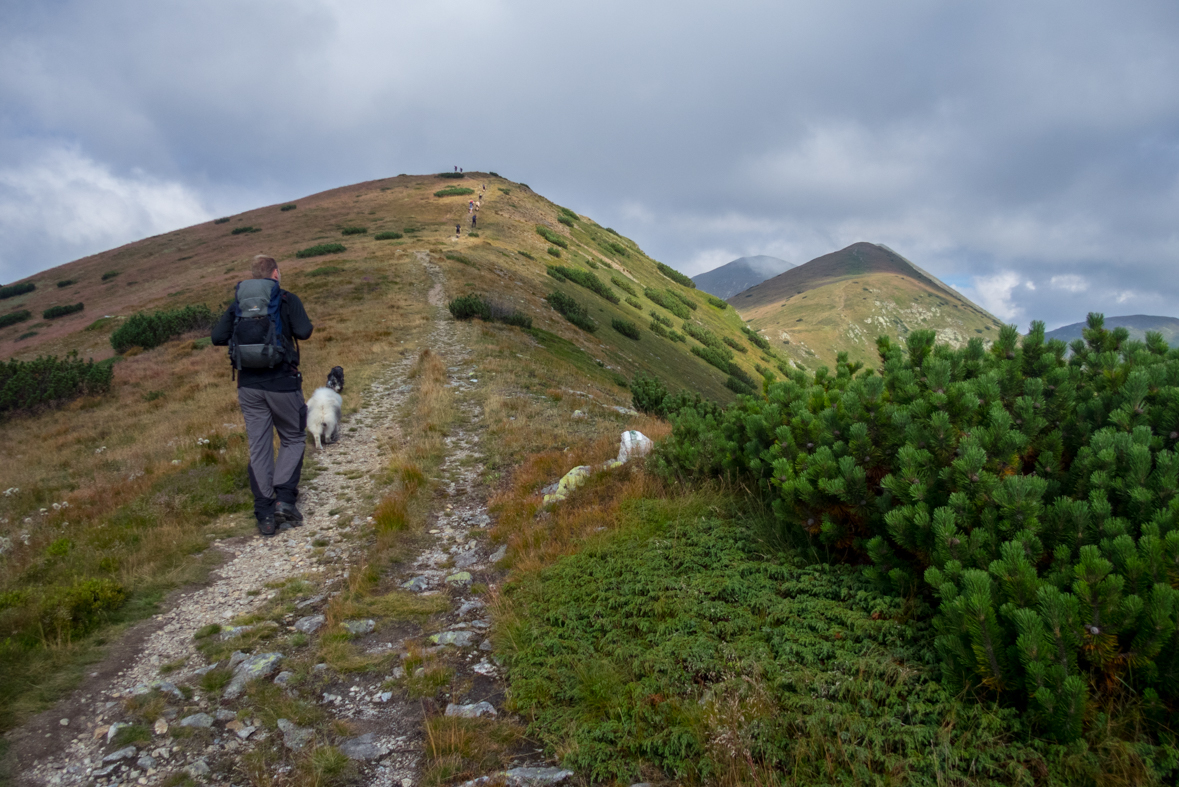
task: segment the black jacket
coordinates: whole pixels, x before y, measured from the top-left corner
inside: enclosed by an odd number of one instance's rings
[[[301,376],[298,371],[299,357],[297,348],[292,339],[305,340],[312,336],[313,326],[299,298],[289,291],[281,290],[281,316],[284,337],[291,349],[292,355],[291,360],[273,369],[242,369],[238,371],[238,386],[278,392],[301,390]],[[211,336],[212,343],[217,346],[227,346],[232,335],[234,320],[234,304],[231,304],[212,329]]]

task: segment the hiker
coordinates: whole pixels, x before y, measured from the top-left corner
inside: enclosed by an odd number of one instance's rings
[[[456,164],[454,167],[454,171],[457,173],[459,168],[458,167]]]
[[[471,219],[472,230],[476,228],[477,217],[477,214],[472,214]]]
[[[456,237],[461,235],[461,223],[456,223]]]
[[[210,336],[214,345],[227,346],[238,385],[238,399],[245,423],[249,445],[248,471],[258,529],[262,536],[273,536],[280,526],[298,527],[304,520],[296,505],[304,453],[307,410],[303,397],[297,340],[310,338],[314,329],[299,297],[280,288],[280,272],[273,256],[257,255],[251,266],[252,278],[237,283],[234,300],[215,325]],[[274,428],[278,431],[280,445],[276,461],[272,444]]]

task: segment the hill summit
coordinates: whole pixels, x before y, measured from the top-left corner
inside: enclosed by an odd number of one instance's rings
[[[793,263],[769,255],[758,255],[742,257],[692,278],[698,288],[723,299],[727,299],[770,278],[794,267]]]
[[[1143,340],[1147,331],[1158,331],[1168,343],[1174,345],[1179,337],[1179,318],[1163,316],[1143,315],[1129,315],[1104,318],[1105,329],[1110,330],[1119,327],[1125,327],[1133,339]],[[1045,337],[1049,339],[1057,338],[1068,343],[1083,338],[1082,330],[1087,327],[1087,322],[1077,322],[1046,332]]]
[[[990,342],[997,336],[1000,321],[927,272],[887,247],[860,241],[838,251],[826,254],[778,275],[728,299],[746,320],[804,368],[834,361],[837,348],[848,350],[850,360],[872,362],[876,359],[875,340],[880,334],[902,339],[915,329],[936,329],[939,340],[959,347],[976,335]]]

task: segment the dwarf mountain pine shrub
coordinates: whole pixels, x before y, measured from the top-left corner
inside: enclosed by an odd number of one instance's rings
[[[72,285],[76,283],[76,280],[72,279],[59,280],[61,281],[56,282],[56,286],[59,288],[64,288]]]
[[[771,346],[769,340],[756,331],[746,326],[742,326],[741,329],[751,343],[760,349],[767,351],[771,350]]]
[[[397,240],[403,237],[402,233],[394,231],[384,231],[377,233],[373,236],[375,240]]]
[[[297,251],[295,256],[298,258],[307,258],[342,252],[346,251],[346,247],[342,244],[338,243],[327,243],[320,244]]]
[[[694,311],[698,309],[698,304],[691,298],[682,293],[669,288],[665,291],[670,295],[675,298],[690,309]]]
[[[36,287],[35,283],[31,282],[26,282],[22,283],[0,287],[0,300],[3,300],[34,291]]]
[[[120,325],[110,336],[110,343],[115,352],[122,354],[132,347],[151,349],[190,331],[199,330],[208,330],[216,320],[216,315],[203,303],[178,309],[135,313]]]
[[[685,275],[665,264],[657,262],[656,265],[661,274],[681,285],[690,289],[695,289],[696,286],[694,281]]]
[[[879,375],[839,354],[834,375],[824,366],[811,375],[783,368],[789,379],[767,386],[766,396],[744,399],[718,419],[681,412],[665,453],[665,472],[690,475],[731,474],[742,478],[768,500],[781,530],[811,539],[833,554],[872,564],[867,574],[880,588],[902,595],[919,594],[936,603],[935,642],[945,686],[1017,706],[1043,735],[1060,742],[1076,741],[1108,691],[1136,691],[1149,718],[1174,730],[1179,718],[1179,503],[1179,355],[1155,332],[1133,342],[1123,328],[1105,331],[1101,315],[1091,314],[1082,341],[1048,342],[1039,321],[1021,341],[1014,326],[1005,327],[989,350],[977,337],[961,350],[935,344],[934,331],[915,331],[901,347],[883,336],[877,342],[882,368]]]
[[[633,285],[625,279],[617,275],[611,275],[611,283],[629,295],[633,296],[637,296],[637,293]]]
[[[288,205],[283,205],[280,209],[281,212],[285,212],[293,210],[297,208],[297,204],[286,204]]]
[[[564,237],[543,225],[536,225],[536,233],[553,245],[564,249],[568,249],[568,242]]]
[[[448,309],[457,320],[464,320],[478,318],[486,322],[499,322],[527,329],[532,328],[532,318],[516,309],[506,305],[494,299],[488,299],[473,293],[453,299],[448,305]]]
[[[639,327],[635,323],[628,320],[618,318],[614,318],[611,323],[614,330],[619,333],[633,340],[639,341],[641,334]]]
[[[368,230],[367,227],[357,226],[349,226],[341,229],[341,234],[346,236],[366,234]]]
[[[0,413],[9,411],[30,409],[41,405],[58,404],[83,394],[97,394],[109,391],[114,370],[109,362],[95,364],[92,360],[83,362],[74,353],[62,359],[54,356],[40,357],[32,361],[11,360],[7,362],[0,362]]]
[[[707,300],[710,305],[716,308],[723,310],[727,309],[730,306],[727,302],[715,296],[707,295]]]
[[[644,288],[644,296],[661,307],[675,315],[681,319],[686,320],[690,317],[690,312],[683,304],[676,299],[669,296],[665,291],[661,291],[650,288]]]
[[[549,266],[550,276],[554,273],[591,291],[612,303],[617,304],[621,301],[619,296],[599,279],[594,273],[575,268],[563,266]]]
[[[119,275],[120,275],[121,271],[109,271],[102,274],[101,280],[105,282],[111,280]]]
[[[559,215],[557,218],[558,222],[567,226],[571,228],[574,226],[574,221],[568,217],[564,215]]]
[[[595,332],[597,328],[596,322],[588,316],[588,311],[584,306],[574,299],[557,290],[546,296],[546,301],[567,320],[581,329],[591,333]]]
[[[448,187],[434,192],[434,197],[464,196],[474,194],[474,189],[463,187]]]
[[[28,309],[8,313],[0,316],[0,329],[26,321],[31,318],[32,314]]]
[[[235,227],[231,232],[231,235],[248,234],[260,232],[262,228],[251,226],[243,226],[239,227]]]
[[[625,298],[625,302],[629,305],[638,310],[642,311],[643,307],[642,303],[635,298],[629,296]]]
[[[44,319],[55,319],[82,311],[84,308],[84,304],[80,302],[75,304],[54,306],[44,310],[42,314]]]
[[[748,348],[729,336],[725,336],[721,338],[727,346],[738,352],[744,353],[748,353]]]

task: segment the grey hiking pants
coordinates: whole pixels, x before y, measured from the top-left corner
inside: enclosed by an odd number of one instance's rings
[[[249,441],[249,480],[255,500],[255,515],[260,520],[274,513],[276,500],[292,504],[296,502],[305,446],[306,408],[302,391],[275,392],[249,388],[238,388],[238,397]],[[279,436],[280,444],[276,460],[273,448],[273,432],[276,428]]]

